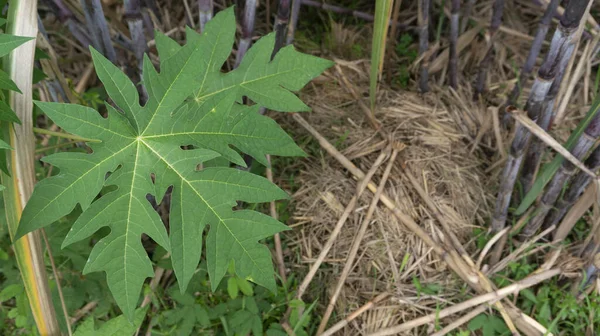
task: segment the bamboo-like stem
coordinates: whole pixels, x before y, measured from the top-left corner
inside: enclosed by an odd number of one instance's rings
[[[239,43],[235,61],[234,68],[238,67],[246,53],[252,43],[252,36],[254,29],[257,1],[255,0],[246,0],[245,3],[243,18],[242,23],[242,31],[241,38]]]
[[[369,336],[380,336],[395,335],[401,332],[409,330],[417,327],[457,313],[475,306],[491,302],[495,302],[509,295],[517,293],[522,290],[558,275],[561,273],[561,269],[554,269],[538,273],[535,273],[520,281],[514,283],[499,290],[484,294],[473,298],[452,306],[433,313],[404,323],[399,325],[382,329],[374,333],[369,334]]]
[[[429,91],[428,78],[428,71],[429,61],[425,55],[428,50],[429,44],[429,22],[430,4],[430,0],[418,0],[418,4],[419,46],[419,56],[421,59],[420,69],[419,86],[421,92],[425,93]]]
[[[464,11],[463,16],[463,18],[460,24],[460,28],[459,33],[460,34],[464,33],[467,27],[468,23],[469,22],[472,10],[476,1],[477,0],[467,0]]]
[[[506,105],[516,105],[516,102],[522,92],[522,88],[526,85],[528,78],[532,71],[546,36],[554,13],[555,13],[559,3],[559,0],[551,0],[550,4],[547,7],[539,24],[538,28],[527,57],[519,75],[519,78],[508,97]]]
[[[521,237],[531,237],[542,225],[546,216],[558,198],[565,184],[566,186],[578,168],[572,162],[565,160],[548,185],[543,195],[539,206],[534,217],[526,224],[521,233]],[[575,157],[580,160],[586,155],[600,136],[600,114],[597,114],[590,122],[585,131],[570,152]]]
[[[450,27],[450,31],[449,58],[449,84],[453,89],[457,89],[458,85],[458,65],[457,44],[459,32],[459,22],[460,0],[451,0],[451,10]]]
[[[278,8],[273,30],[274,30],[275,34],[275,45],[272,54],[271,58],[273,58],[286,43],[287,32],[287,28],[289,20],[290,14],[290,0],[279,0]]]
[[[286,41],[287,46],[288,45],[293,44],[295,32],[298,24],[300,10],[302,2],[301,0],[292,0],[292,6],[291,10],[290,23],[289,23]]]
[[[199,22],[200,32],[203,32],[205,27],[206,23],[211,20],[213,16],[214,6],[213,0],[198,0],[199,16]]]
[[[117,63],[116,53],[111,40],[111,37],[102,6],[101,1],[99,0],[81,0],[81,5],[85,16],[88,32],[92,38],[92,45],[112,62]]]
[[[538,121],[538,125],[547,131],[555,114],[554,111],[555,100],[559,92],[566,69],[575,49],[578,30],[587,8],[589,10],[588,4],[592,3],[588,0],[574,0],[569,2],[551,43],[551,48],[548,55],[553,58],[556,65],[556,71],[554,80],[544,101],[544,107]],[[523,170],[521,174],[520,181],[525,194],[531,189],[545,146],[539,139],[535,138],[532,141],[523,165]]]
[[[476,99],[484,92],[486,85],[487,72],[493,58],[494,48],[494,44],[496,37],[496,33],[502,21],[504,5],[504,0],[495,0],[492,11],[492,16],[489,31],[489,37],[486,48],[486,52],[484,57],[479,64],[479,68],[474,89],[474,98]]]
[[[5,139],[14,150],[1,155],[6,155],[6,165],[12,176],[1,173],[2,183],[5,187],[3,194],[7,226],[31,310],[38,330],[41,335],[60,335],[60,329],[53,303],[44,261],[40,232],[36,230],[15,241],[14,237],[23,209],[33,190],[35,182],[35,171],[34,160],[35,138],[32,132],[33,122],[32,81],[35,47],[35,38],[38,32],[37,17],[37,1],[33,0],[10,1],[6,33],[20,36],[31,37],[33,41],[28,41],[11,52],[3,64],[10,77],[22,93],[10,91],[8,95],[8,103],[21,121],[20,126],[9,123],[2,123],[2,131]]]
[[[557,203],[548,216],[545,222],[544,226],[558,225],[559,222],[571,207],[584,192],[592,180],[592,178],[587,174],[583,172],[579,172],[573,179],[563,196]],[[595,149],[592,152],[584,164],[592,171],[597,171],[600,167],[600,146]],[[558,232],[562,232],[562,230],[557,230],[554,236],[555,241],[564,239],[564,236],[559,237],[557,236]]]
[[[355,259],[362,242],[362,240],[370,223],[375,210],[385,187],[387,180],[395,162],[398,152],[398,148],[395,148],[392,153],[382,177],[379,185],[370,204],[366,215],[362,222],[358,232],[355,237],[347,258],[342,272],[338,279],[336,286],[327,306],[326,310],[322,317],[320,324],[317,331],[317,335],[320,335],[325,329],[345,282],[353,267]]]

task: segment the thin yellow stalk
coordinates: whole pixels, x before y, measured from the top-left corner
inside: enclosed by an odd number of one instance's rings
[[[10,236],[12,240],[20,219],[22,211],[33,190],[35,182],[34,159],[34,148],[35,140],[32,130],[32,79],[35,45],[35,41],[29,41],[13,51],[5,65],[7,72],[23,93],[9,92],[9,103],[21,121],[22,125],[3,124],[3,131],[10,144],[15,149],[7,154],[7,164],[12,176],[2,174],[2,182],[5,187],[4,198],[6,217]],[[14,242],[13,246],[18,264],[35,322],[41,335],[60,335],[59,325],[57,320],[47,279],[40,235],[39,231],[35,231]],[[33,0],[19,0],[10,2],[7,33],[20,36],[36,37],[38,29],[37,24],[37,2]]]

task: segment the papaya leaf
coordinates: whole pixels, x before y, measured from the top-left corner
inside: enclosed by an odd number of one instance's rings
[[[331,65],[330,61],[299,53],[291,47],[283,48],[271,62],[270,57],[274,43],[274,35],[262,37],[248,53],[240,67],[224,74],[221,69],[231,52],[235,35],[234,11],[230,8],[219,13],[208,23],[202,35],[187,29],[187,45],[181,46],[158,32],[156,40],[160,59],[159,73],[146,55],[143,66],[143,82],[149,97],[145,105],[141,106],[136,88],[126,75],[91,47],[92,58],[98,76],[116,107],[107,104],[107,118],[90,108],[77,105],[40,102],[35,104],[64,131],[95,141],[87,143],[93,153],[57,153],[42,160],[61,169],[59,174],[39,182],[23,213],[16,237],[46,226],[68,214],[79,204],[83,211],[66,236],[63,247],[89,237],[103,227],[109,227],[111,232],[94,245],[83,272],[105,271],[111,292],[124,315],[132,321],[144,280],[153,275],[152,264],[140,241],[144,233],[171,254],[172,265],[182,293],[187,287],[200,261],[204,228],[209,226],[206,242],[206,258],[212,290],[216,289],[232,262],[236,275],[272,290],[276,288],[270,251],[258,241],[288,228],[279,221],[255,211],[233,209],[237,201],[256,203],[286,198],[287,194],[263,177],[228,167],[202,167],[202,163],[220,157],[244,166],[240,151],[266,164],[266,155],[296,156],[305,154],[273,120],[258,113],[259,106],[282,111],[301,111],[309,108],[289,90],[298,90]],[[161,201],[168,189],[172,187],[169,220],[171,230],[168,234],[160,217],[147,199],[148,194]],[[248,96],[256,105],[240,105],[243,96]],[[115,186],[99,197],[102,187]]]

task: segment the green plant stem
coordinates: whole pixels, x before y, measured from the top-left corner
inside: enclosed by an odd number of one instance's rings
[[[34,127],[33,128],[33,132],[38,134],[49,135],[51,136],[63,138],[81,142],[100,142],[100,141],[77,136],[75,135],[59,132],[47,130],[42,128]]]

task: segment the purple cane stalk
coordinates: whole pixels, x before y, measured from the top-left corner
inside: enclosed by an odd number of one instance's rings
[[[530,119],[536,121],[541,127],[550,122],[544,112],[547,100],[547,96],[559,72],[565,72],[560,66],[565,63],[560,60],[561,51],[566,39],[560,38],[563,34],[559,26],[552,40],[549,51],[544,62],[540,68],[532,87],[525,109]],[[516,128],[515,136],[510,149],[508,160],[503,172],[495,210],[491,225],[493,230],[497,232],[504,228],[510,203],[514,186],[525,155],[531,134],[526,128],[519,124]],[[587,4],[587,0],[571,0],[567,8],[580,6],[584,3],[584,9]],[[573,9],[568,9],[569,12],[576,13]],[[582,19],[580,15],[578,20],[574,20],[578,22]]]
[[[205,26],[207,22],[211,20],[213,16],[214,6],[213,0],[198,0],[199,16],[199,20],[200,32],[203,32]]]
[[[280,0],[279,2],[277,14],[274,25],[275,37],[275,44],[273,52],[270,58],[273,58],[281,48],[285,45],[286,41],[287,28],[289,20],[290,14],[290,0]]]
[[[83,9],[88,29],[88,32],[92,38],[92,45],[113,63],[117,63],[116,53],[112,43],[108,25],[104,14],[100,0],[81,0],[82,9]]]
[[[493,58],[494,48],[494,43],[497,35],[496,33],[502,21],[503,10],[504,6],[504,0],[495,0],[493,6],[492,17],[489,32],[489,39],[486,47],[487,49],[484,57],[480,62],[474,90],[474,99],[478,98],[485,90],[487,74],[488,69]]]
[[[577,170],[577,167],[569,161],[565,160],[548,185],[543,195],[539,206],[536,210],[535,215],[526,225],[521,232],[521,236],[526,238],[532,236],[542,225],[546,217],[559,197],[564,186],[567,185]],[[597,114],[590,122],[583,134],[579,139],[571,151],[574,156],[580,160],[584,158],[600,136],[600,114]]]
[[[328,11],[339,14],[347,15],[351,15],[357,18],[372,22],[374,21],[374,15],[368,13],[357,11],[351,9],[333,5],[326,4],[318,1],[312,0],[301,0],[301,4],[306,6],[319,8]],[[408,28],[408,25],[398,22],[397,25],[400,30],[404,30]],[[390,19],[390,24],[392,22]]]
[[[458,85],[458,65],[457,44],[459,32],[459,22],[460,0],[452,0],[451,5],[450,32],[449,59],[449,84],[453,89],[457,89]]]
[[[53,0],[51,1],[45,1],[55,14],[61,23],[67,26],[69,30],[73,36],[83,47],[87,49],[91,43],[90,38],[85,27],[76,19],[72,11],[60,0]]]
[[[587,7],[588,0],[573,0],[568,5],[553,38],[549,55],[556,58],[557,62],[557,67],[556,76],[552,85],[545,99],[545,107],[538,123],[544,130],[548,130],[555,113],[555,99],[559,92],[566,68],[575,50],[576,42],[576,34],[581,20]],[[523,166],[523,170],[521,174],[520,180],[524,193],[527,193],[531,188],[534,182],[535,175],[538,169],[542,154],[546,146],[541,140],[535,137],[532,142]]]
[[[246,0],[245,3],[243,18],[242,23],[242,32],[241,37],[238,48],[235,61],[234,68],[238,67],[246,53],[252,43],[252,36],[253,32],[256,13],[256,0]]]
[[[561,199],[557,203],[548,216],[545,221],[544,226],[548,227],[553,225],[557,225],[571,207],[579,198],[587,188],[592,179],[589,175],[583,172],[579,172],[575,176]],[[585,162],[585,165],[592,171],[597,171],[600,167],[600,146],[597,146]]]
[[[295,32],[298,24],[300,10],[302,2],[301,0],[293,0],[292,4],[290,22],[288,29],[286,44],[289,45],[293,44]]]
[[[428,80],[429,75],[428,71],[429,61],[425,55],[428,49],[429,45],[429,20],[430,4],[430,0],[419,0],[418,4],[419,46],[419,56],[421,60],[419,83],[420,92],[425,93],[429,91]]]
[[[509,156],[503,171],[494,214],[491,226],[493,231],[498,232],[504,228],[507,217],[508,210],[512,196],[512,192],[521,166],[531,134],[524,126],[518,124],[516,128],[515,135],[509,151]],[[552,63],[548,64],[543,64],[539,71],[530,93],[529,99],[525,107],[529,118],[536,121],[541,113],[545,97],[551,86],[554,75],[552,67]]]
[[[516,102],[521,93],[522,89],[527,82],[527,79],[532,71],[548,31],[551,20],[559,4],[559,0],[552,0],[546,9],[540,22],[525,63],[521,70],[521,72],[518,81],[511,92],[507,101],[506,105],[516,105]]]

